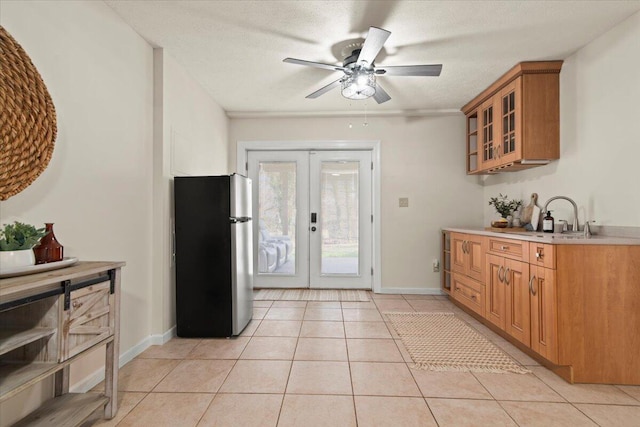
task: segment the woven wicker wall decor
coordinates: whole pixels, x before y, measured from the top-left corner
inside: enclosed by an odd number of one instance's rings
[[[0,200],[5,200],[21,191],[33,182],[46,168],[52,156],[57,130],[55,109],[50,95],[40,75],[24,50],[4,28],[0,25]]]

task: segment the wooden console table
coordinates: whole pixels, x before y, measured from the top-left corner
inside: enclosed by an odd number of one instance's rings
[[[120,275],[124,262],[80,262],[67,268],[24,276],[0,279],[0,403],[53,374],[55,384],[54,397],[18,422],[16,426],[30,425],[55,426],[78,426],[96,410],[104,406],[105,418],[112,419],[117,411],[117,382],[118,378]],[[69,365],[100,345],[106,345],[105,384],[105,394],[91,393],[69,393]]]

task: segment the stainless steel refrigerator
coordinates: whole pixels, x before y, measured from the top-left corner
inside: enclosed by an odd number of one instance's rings
[[[174,181],[177,336],[182,337],[227,337],[240,334],[251,319],[253,308],[253,246],[251,216],[251,180],[239,174],[220,176],[176,177]]]

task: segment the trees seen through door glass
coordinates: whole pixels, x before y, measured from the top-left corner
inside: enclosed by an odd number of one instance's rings
[[[359,161],[323,161],[321,168],[321,211],[320,216],[322,237],[321,250],[321,274],[350,274],[357,275],[359,266]]]
[[[259,194],[259,209],[258,264],[258,274],[265,274],[274,273],[279,274],[294,275],[296,271],[295,255],[296,241],[296,162],[260,162],[258,190]]]

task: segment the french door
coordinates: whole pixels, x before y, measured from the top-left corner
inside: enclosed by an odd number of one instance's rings
[[[370,151],[249,151],[248,156],[248,173],[253,183],[254,253],[254,286],[270,288],[300,288],[371,289],[372,279],[372,179]]]

